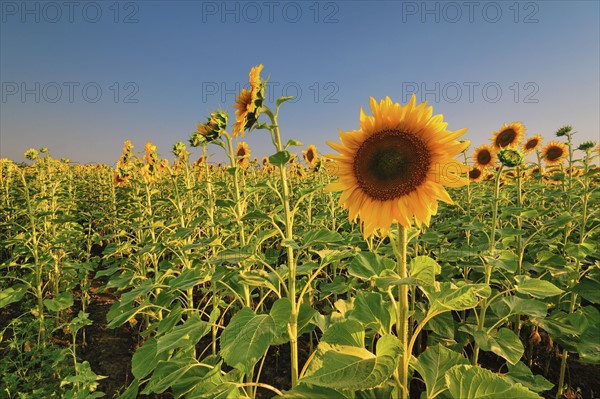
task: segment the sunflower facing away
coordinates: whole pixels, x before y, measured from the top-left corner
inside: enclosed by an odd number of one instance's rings
[[[540,135],[534,135],[526,140],[522,147],[523,152],[526,154],[530,153],[540,147],[543,139]]]
[[[524,136],[525,132],[525,127],[522,123],[518,122],[514,122],[508,125],[504,124],[502,128],[498,131],[493,133],[492,142],[493,147],[498,150],[507,147],[517,147],[522,140]]]
[[[559,164],[563,162],[564,158],[568,152],[566,145],[562,143],[558,142],[552,141],[545,146],[542,152],[542,156],[545,162],[549,165]]]
[[[234,104],[236,119],[233,129],[233,136],[236,137],[240,134],[244,137],[244,132],[249,129],[257,122],[260,109],[264,100],[264,92],[266,82],[262,82],[260,78],[260,73],[264,66],[261,64],[252,68],[249,74],[250,89],[242,89]]]
[[[349,217],[352,222],[360,216],[364,236],[369,237],[379,228],[384,234],[395,221],[409,228],[413,222],[429,224],[431,216],[437,213],[437,200],[453,203],[444,186],[459,187],[469,183],[465,175],[469,170],[467,166],[452,158],[469,147],[469,141],[461,142],[455,140],[465,133],[466,128],[454,132],[448,131],[442,115],[432,116],[433,109],[426,102],[416,105],[416,98],[414,94],[409,103],[403,106],[394,102],[388,97],[378,103],[371,97],[370,104],[373,116],[366,115],[361,109],[360,130],[340,132],[341,144],[329,141],[328,144],[340,154],[328,155],[337,161],[337,169],[332,173],[340,178],[326,187],[330,191],[342,191],[340,204],[349,209]]]
[[[307,149],[302,151],[303,157],[306,163],[312,168],[313,168],[317,165],[318,161],[317,150],[315,146],[316,145],[311,144],[306,148]]]
[[[496,154],[494,150],[490,146],[486,145],[481,145],[480,147],[476,148],[473,157],[475,164],[479,169],[483,170],[489,167],[493,166],[496,160]]]
[[[236,149],[235,154],[236,159],[238,160],[238,164],[241,166],[247,166],[249,162],[248,161],[250,157],[251,150],[246,142],[239,142]]]

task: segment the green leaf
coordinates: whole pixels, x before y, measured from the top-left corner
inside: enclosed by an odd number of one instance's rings
[[[12,303],[20,301],[25,294],[27,290],[25,285],[15,285],[4,290],[0,291],[0,309],[5,307]]]
[[[320,229],[318,230],[311,230],[304,234],[304,244],[301,248],[306,248],[315,246],[315,244],[329,244],[335,242],[339,242],[344,241],[344,238],[337,232],[326,229]]]
[[[184,269],[181,274],[177,277],[170,280],[168,284],[171,288],[181,290],[186,290],[195,286],[202,283],[210,280],[210,276],[207,270],[202,270],[198,268],[194,268],[190,269]]]
[[[505,399],[509,398],[530,399],[540,399],[542,398],[519,383],[508,382],[498,375],[488,370],[477,366],[463,365],[456,365],[446,372],[446,383],[453,399]]]
[[[572,292],[576,293],[588,301],[595,304],[600,304],[600,282],[587,278],[583,278],[578,284],[573,287]]]
[[[377,356],[365,349],[352,346],[334,346],[324,343],[319,345],[321,353],[317,362],[319,367],[310,374],[301,379],[301,382],[328,388],[350,390],[361,390],[374,388],[386,381],[393,373],[402,350],[401,342],[394,335],[385,335],[379,339],[376,346]]]
[[[284,151],[280,151],[273,155],[269,156],[269,160],[271,164],[279,166],[285,164],[292,158],[292,154],[285,150]]]
[[[284,149],[286,149],[291,146],[303,146],[303,143],[297,140],[291,139],[289,139],[284,147]],[[282,99],[285,99],[281,102],[289,100],[295,98],[293,97],[279,97],[281,98],[276,101],[278,101]],[[279,103],[276,105],[279,106]]]
[[[290,301],[287,297],[279,298],[272,306],[270,310],[270,316],[272,317],[275,327],[277,333],[279,334],[287,332],[287,327],[290,320],[292,309],[292,305]]]
[[[357,321],[347,319],[332,325],[325,331],[321,338],[321,342],[333,345],[340,345],[351,346],[361,348],[365,347],[364,346],[365,333],[363,325]]]
[[[391,320],[390,312],[388,310],[387,301],[385,301],[381,294],[378,293],[359,291],[355,299],[354,308],[349,317],[359,321],[367,328],[371,328],[383,335],[387,334],[390,330]]]
[[[419,355],[418,359],[412,363],[413,368],[420,374],[424,381],[426,386],[426,398],[430,399],[434,398],[447,389],[446,385],[445,374],[449,369],[456,365],[468,365],[468,360],[458,353],[446,348],[439,344],[428,349]]]
[[[185,349],[192,348],[210,329],[210,324],[201,320],[198,313],[193,313],[184,323],[175,327],[171,331],[157,339],[157,354],[175,349],[181,348]]]
[[[275,337],[275,323],[272,317],[265,314],[257,315],[250,309],[245,307],[234,315],[227,326],[221,334],[220,345],[221,355],[227,364],[244,372],[248,372],[265,353]]]
[[[294,96],[281,96],[283,97],[279,97],[276,101],[276,106],[277,108],[283,103],[289,100],[291,100],[295,98]],[[294,140],[290,140],[289,140],[287,145],[286,143],[286,148],[287,148],[289,144],[290,146],[289,141],[293,141],[299,144],[291,144],[294,145],[300,146],[303,145],[303,144]]]
[[[446,311],[459,310],[464,310],[472,308],[478,305],[480,298],[488,297],[491,293],[490,287],[484,284],[467,284],[456,288],[452,283],[446,282],[439,284],[440,288],[437,292],[434,287],[421,287],[428,298],[430,303],[429,313],[441,313]]]
[[[327,388],[315,386],[311,386],[303,384],[296,385],[296,387],[289,391],[284,392],[283,395],[279,395],[274,397],[274,399],[349,399],[349,397],[335,390]]]
[[[535,392],[540,392],[549,390],[553,388],[554,384],[547,380],[542,375],[534,375],[528,367],[523,362],[519,362],[514,365],[508,364],[508,373],[504,374],[504,378],[514,383],[518,383]]]
[[[534,299],[524,298],[513,296],[508,297],[504,297],[492,303],[491,308],[497,316],[502,317],[508,316],[510,314],[527,315],[533,317],[545,317],[548,309],[548,304]]]
[[[348,267],[348,273],[353,276],[364,280],[368,280],[379,275],[385,270],[394,270],[396,263],[390,259],[380,257],[380,256],[370,252],[360,252],[353,258]]]
[[[126,390],[126,391],[121,394],[117,399],[136,399],[138,396],[139,386],[139,382],[137,378],[132,381],[132,382]]]
[[[493,332],[489,334],[481,330],[476,330],[474,334],[475,340],[476,342],[483,350],[490,351],[505,359],[511,364],[516,364],[521,358],[524,352],[524,348],[522,343],[518,336],[511,330],[506,328],[502,328],[496,332]]]
[[[136,350],[132,358],[131,369],[132,367],[132,373],[137,380],[141,380],[152,372],[156,367],[159,361],[165,361],[168,357],[168,353],[157,354],[157,343],[155,338],[151,338],[142,346]]]
[[[565,292],[548,281],[530,278],[526,276],[516,276],[515,279],[516,283],[515,287],[518,292],[531,295],[535,298],[544,298],[559,295]]]
[[[53,311],[56,312],[67,309],[73,306],[74,300],[72,294],[68,292],[63,292],[53,299],[45,299],[43,302],[46,307],[49,311]]]
[[[435,283],[435,276],[441,273],[441,267],[436,261],[431,258],[427,256],[417,256],[411,260],[408,266],[409,268],[410,276],[418,281],[418,285],[428,285],[433,286]]]

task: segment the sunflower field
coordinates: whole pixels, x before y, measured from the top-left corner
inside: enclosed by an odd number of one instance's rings
[[[473,149],[462,137],[467,130],[447,131],[447,123],[425,103],[417,104],[414,96],[407,104],[371,99],[370,114],[361,110],[358,130],[340,132],[331,154],[321,154],[315,146],[282,139],[278,118],[290,97],[279,97],[273,110],[266,103],[262,64],[249,71],[249,89],[240,90],[233,123],[226,112],[217,110],[197,125],[188,142],[173,145],[174,161],[160,157],[150,141],[139,154],[128,140],[116,165],[73,165],[66,159],[52,159],[47,148],[26,150],[27,164],[0,159],[0,398],[215,398],[348,399],[591,398],[600,396],[600,232],[599,147],[593,142],[579,143],[571,126],[561,127],[552,139],[526,134],[523,122],[506,123],[490,136],[490,144]],[[274,154],[261,160],[251,157],[252,134],[270,134]],[[191,160],[188,146],[201,148],[202,157]],[[215,164],[209,154],[217,151],[229,161]]]

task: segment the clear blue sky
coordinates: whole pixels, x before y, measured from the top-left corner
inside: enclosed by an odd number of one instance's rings
[[[280,120],[284,137],[316,144],[320,152],[331,152],[325,141],[338,139],[338,130],[358,129],[359,107],[368,108],[370,96],[404,102],[415,89],[419,100],[428,99],[435,113],[443,113],[450,129],[470,128],[466,136],[475,146],[488,141],[491,133],[505,122],[523,121],[529,133],[553,138],[556,128],[570,123],[577,132],[576,142],[599,139],[600,1],[476,1],[472,2],[372,1],[268,1],[242,2],[228,1],[50,2],[1,0],[0,5],[0,79],[2,86],[0,109],[0,156],[22,162],[25,149],[47,146],[54,157],[67,157],[76,162],[116,163],[125,139],[131,139],[139,152],[148,140],[157,144],[159,154],[172,158],[171,147],[176,141],[186,141],[196,125],[212,111],[223,106],[234,120],[235,91],[247,84],[248,71],[253,65],[264,63],[263,76],[270,75],[269,102],[280,96],[300,94],[297,102],[283,107]],[[265,131],[255,131],[245,137],[257,157],[274,153]],[[220,147],[211,148],[217,160],[222,158]]]

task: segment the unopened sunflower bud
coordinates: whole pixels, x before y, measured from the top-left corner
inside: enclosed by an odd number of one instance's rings
[[[522,164],[524,160],[524,156],[519,150],[511,148],[506,148],[499,151],[498,157],[501,163],[505,166],[510,167],[514,167],[518,166]]]

